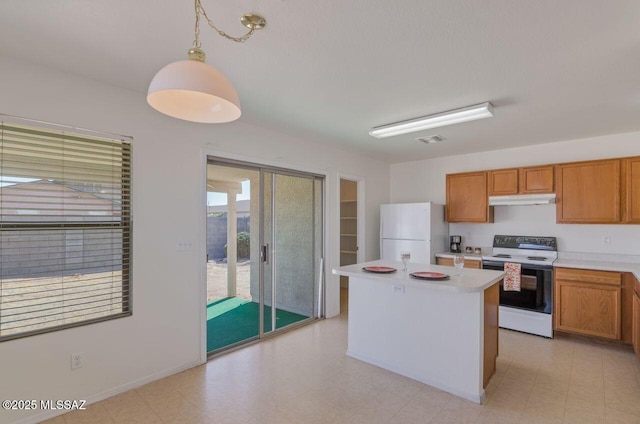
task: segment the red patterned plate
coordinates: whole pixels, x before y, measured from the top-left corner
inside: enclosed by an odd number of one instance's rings
[[[449,279],[449,275],[441,273],[433,272],[415,272],[410,274],[411,277],[420,279],[431,280],[444,280]]]
[[[363,267],[362,269],[367,272],[378,273],[392,273],[397,271],[397,269],[391,267],[383,266],[371,266],[367,267]]]

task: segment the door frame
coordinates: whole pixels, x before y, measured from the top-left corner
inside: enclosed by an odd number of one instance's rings
[[[358,248],[357,255],[357,263],[361,263],[365,261],[364,247],[365,237],[365,189],[365,178],[342,173],[338,173],[337,184],[337,201],[339,207],[341,197],[340,180],[347,180],[357,182],[357,209],[356,213],[357,217],[357,244]],[[338,222],[340,222],[340,209],[338,206],[337,215]],[[340,237],[340,226],[338,226],[337,236]],[[339,251],[338,253],[338,265],[339,263]]]
[[[358,248],[356,258],[357,263],[365,262],[366,258],[365,252],[366,216],[365,212],[366,208],[366,182],[364,177],[355,175],[338,172],[337,175],[335,200],[337,204],[334,218],[338,224],[335,233],[337,248],[334,249],[333,262],[338,268],[340,265],[340,216],[340,205],[341,193],[340,182],[342,179],[357,182],[357,208],[356,212],[357,220],[357,244]],[[337,301],[337,313],[331,315],[339,315],[340,311],[340,283],[339,276],[333,276],[334,282],[333,286],[338,288],[336,293]]]
[[[322,202],[323,224],[322,255],[325,259],[324,270],[324,285],[322,295],[322,308],[323,316],[326,316],[327,283],[326,261],[327,253],[327,242],[329,234],[327,197],[328,175],[326,171],[258,158],[224,152],[209,148],[204,146],[201,151],[201,165],[199,205],[200,214],[197,247],[200,267],[199,280],[200,285],[199,296],[200,343],[200,363],[204,365],[208,361],[207,348],[207,323],[206,314],[207,292],[207,270],[206,266],[207,244],[206,232],[207,228],[207,164],[210,157],[232,162],[236,161],[242,163],[271,168],[278,170],[299,172],[307,174],[313,174],[323,177]],[[233,349],[223,351],[227,353]]]

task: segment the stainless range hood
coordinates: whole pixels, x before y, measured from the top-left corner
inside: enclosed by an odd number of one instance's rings
[[[515,205],[543,205],[554,204],[556,201],[556,196],[554,192],[550,194],[538,194],[520,195],[498,196],[489,196],[489,206]]]

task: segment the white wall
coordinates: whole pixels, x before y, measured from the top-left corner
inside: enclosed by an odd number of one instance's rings
[[[366,205],[367,219],[365,255],[368,260],[378,258],[378,204],[388,202],[389,184],[389,165],[337,149],[320,141],[303,140],[246,124],[241,120],[225,125],[203,125],[178,121],[159,114],[146,105],[144,93],[125,90],[0,56],[0,113],[19,116],[134,136],[133,184],[134,245],[133,250],[133,317],[0,343],[0,399],[100,399],[119,391],[200,363],[203,350],[201,335],[205,256],[204,245],[204,152],[213,152],[250,161],[274,164],[325,173],[327,177],[327,253],[327,312],[331,315],[339,312],[338,278],[329,271],[338,264],[338,172],[356,175],[366,178]],[[0,410],[0,423],[35,422],[33,414]],[[71,352],[83,352],[85,367],[70,371]],[[176,243],[182,240],[191,240],[198,248],[191,252],[176,252]]]
[[[430,200],[444,203],[446,199],[446,174],[450,173],[576,161],[640,155],[640,132],[635,132],[532,146],[395,164],[391,165],[391,202],[414,202]],[[558,237],[559,250],[569,252],[640,254],[640,227],[636,225],[600,225],[556,224],[555,205],[543,206],[506,206],[494,207],[495,219],[493,224],[450,224],[450,234],[463,235],[464,245],[479,246],[491,246],[493,234],[537,235]],[[611,237],[611,244],[607,245],[603,241],[605,236]]]

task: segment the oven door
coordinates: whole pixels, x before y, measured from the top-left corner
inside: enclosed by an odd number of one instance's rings
[[[553,292],[552,288],[553,274],[553,268],[550,266],[545,266],[526,264],[522,264],[521,273],[521,291],[504,291],[502,281],[500,285],[500,305],[549,314],[552,314],[552,300]],[[497,270],[504,271],[504,262],[492,261],[483,261],[483,269]]]

